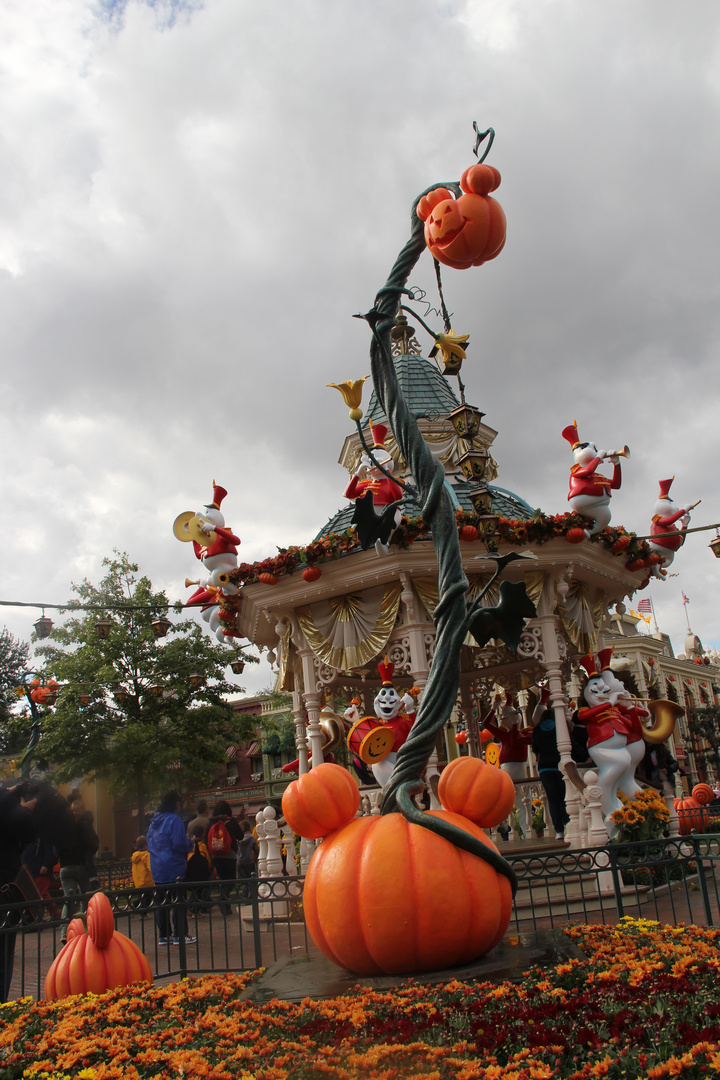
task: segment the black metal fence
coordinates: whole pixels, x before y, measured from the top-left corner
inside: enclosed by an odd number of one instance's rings
[[[684,837],[594,848],[509,856],[519,882],[509,933],[557,927],[569,923],[614,923],[627,914],[673,924],[720,925],[720,835],[692,835]],[[305,929],[302,907],[303,878],[287,877],[158,886],[144,890],[104,887],[113,907],[117,930],[131,938],[148,957],[156,980],[162,982],[205,973],[249,970],[267,966],[291,954],[304,955],[316,951]],[[4,905],[0,913],[0,949],[7,954],[14,950],[14,971],[9,997],[43,996],[45,976],[60,947],[67,920],[61,919],[62,898],[51,901]],[[89,896],[73,899],[84,909]]]

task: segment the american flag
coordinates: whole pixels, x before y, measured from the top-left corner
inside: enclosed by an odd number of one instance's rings
[[[690,602],[688,597],[682,591],[682,601],[684,605],[688,604]]]
[[[646,614],[652,614],[651,602],[649,598],[644,598],[639,601],[637,606],[637,610],[641,613]]]

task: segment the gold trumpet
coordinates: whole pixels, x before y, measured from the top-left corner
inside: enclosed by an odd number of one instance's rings
[[[644,728],[643,737],[646,741],[652,744],[659,744],[665,741],[673,734],[677,718],[685,712],[684,707],[667,699],[654,699],[632,698],[639,703],[646,703],[654,719],[653,725],[648,728]]]
[[[605,460],[606,459],[614,457],[619,457],[630,458],[630,449],[626,444],[622,449],[618,450],[611,450],[606,452],[604,456]]]

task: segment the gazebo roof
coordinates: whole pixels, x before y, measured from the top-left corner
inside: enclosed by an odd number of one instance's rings
[[[401,353],[394,357],[393,363],[400,387],[411,412],[415,417],[422,416],[432,419],[444,417],[460,405],[460,401],[445,378],[433,362],[417,354]],[[373,390],[366,416],[368,422],[388,424],[388,420]]]

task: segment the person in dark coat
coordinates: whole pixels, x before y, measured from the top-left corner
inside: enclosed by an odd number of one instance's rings
[[[547,707],[550,695],[548,688],[542,688],[540,701],[533,712],[532,750],[536,754],[538,773],[547,797],[548,805],[556,839],[564,840],[565,826],[570,820],[566,807],[566,784],[560,768],[561,757],[557,746],[556,723],[553,709]]]
[[[208,829],[208,848],[218,878],[223,882],[235,881],[238,845],[242,838],[243,834],[237,819],[233,817],[231,808],[226,800],[219,800],[214,806]],[[230,837],[230,849],[227,853],[219,851],[214,843],[214,836],[213,827],[222,824]],[[221,912],[226,915],[231,914],[232,909],[228,898],[233,888],[229,885],[221,885],[219,903]]]
[[[0,789],[0,887],[13,883],[21,867],[21,853],[27,845],[33,843],[37,836],[30,809],[21,804],[21,788],[16,787],[7,789]],[[2,926],[5,922],[4,914],[0,909],[0,1002],[6,1002],[8,998],[13,971],[16,931]]]
[[[60,866],[60,882],[66,899],[62,915],[63,920],[67,925],[74,916],[75,902],[71,897],[88,893],[91,886],[91,873],[94,866],[93,857],[99,846],[99,839],[92,825],[91,817],[87,816],[82,799],[77,795],[70,805],[70,814],[66,821],[66,825],[57,844],[58,855]],[[62,941],[66,941],[66,927],[63,928]]]

